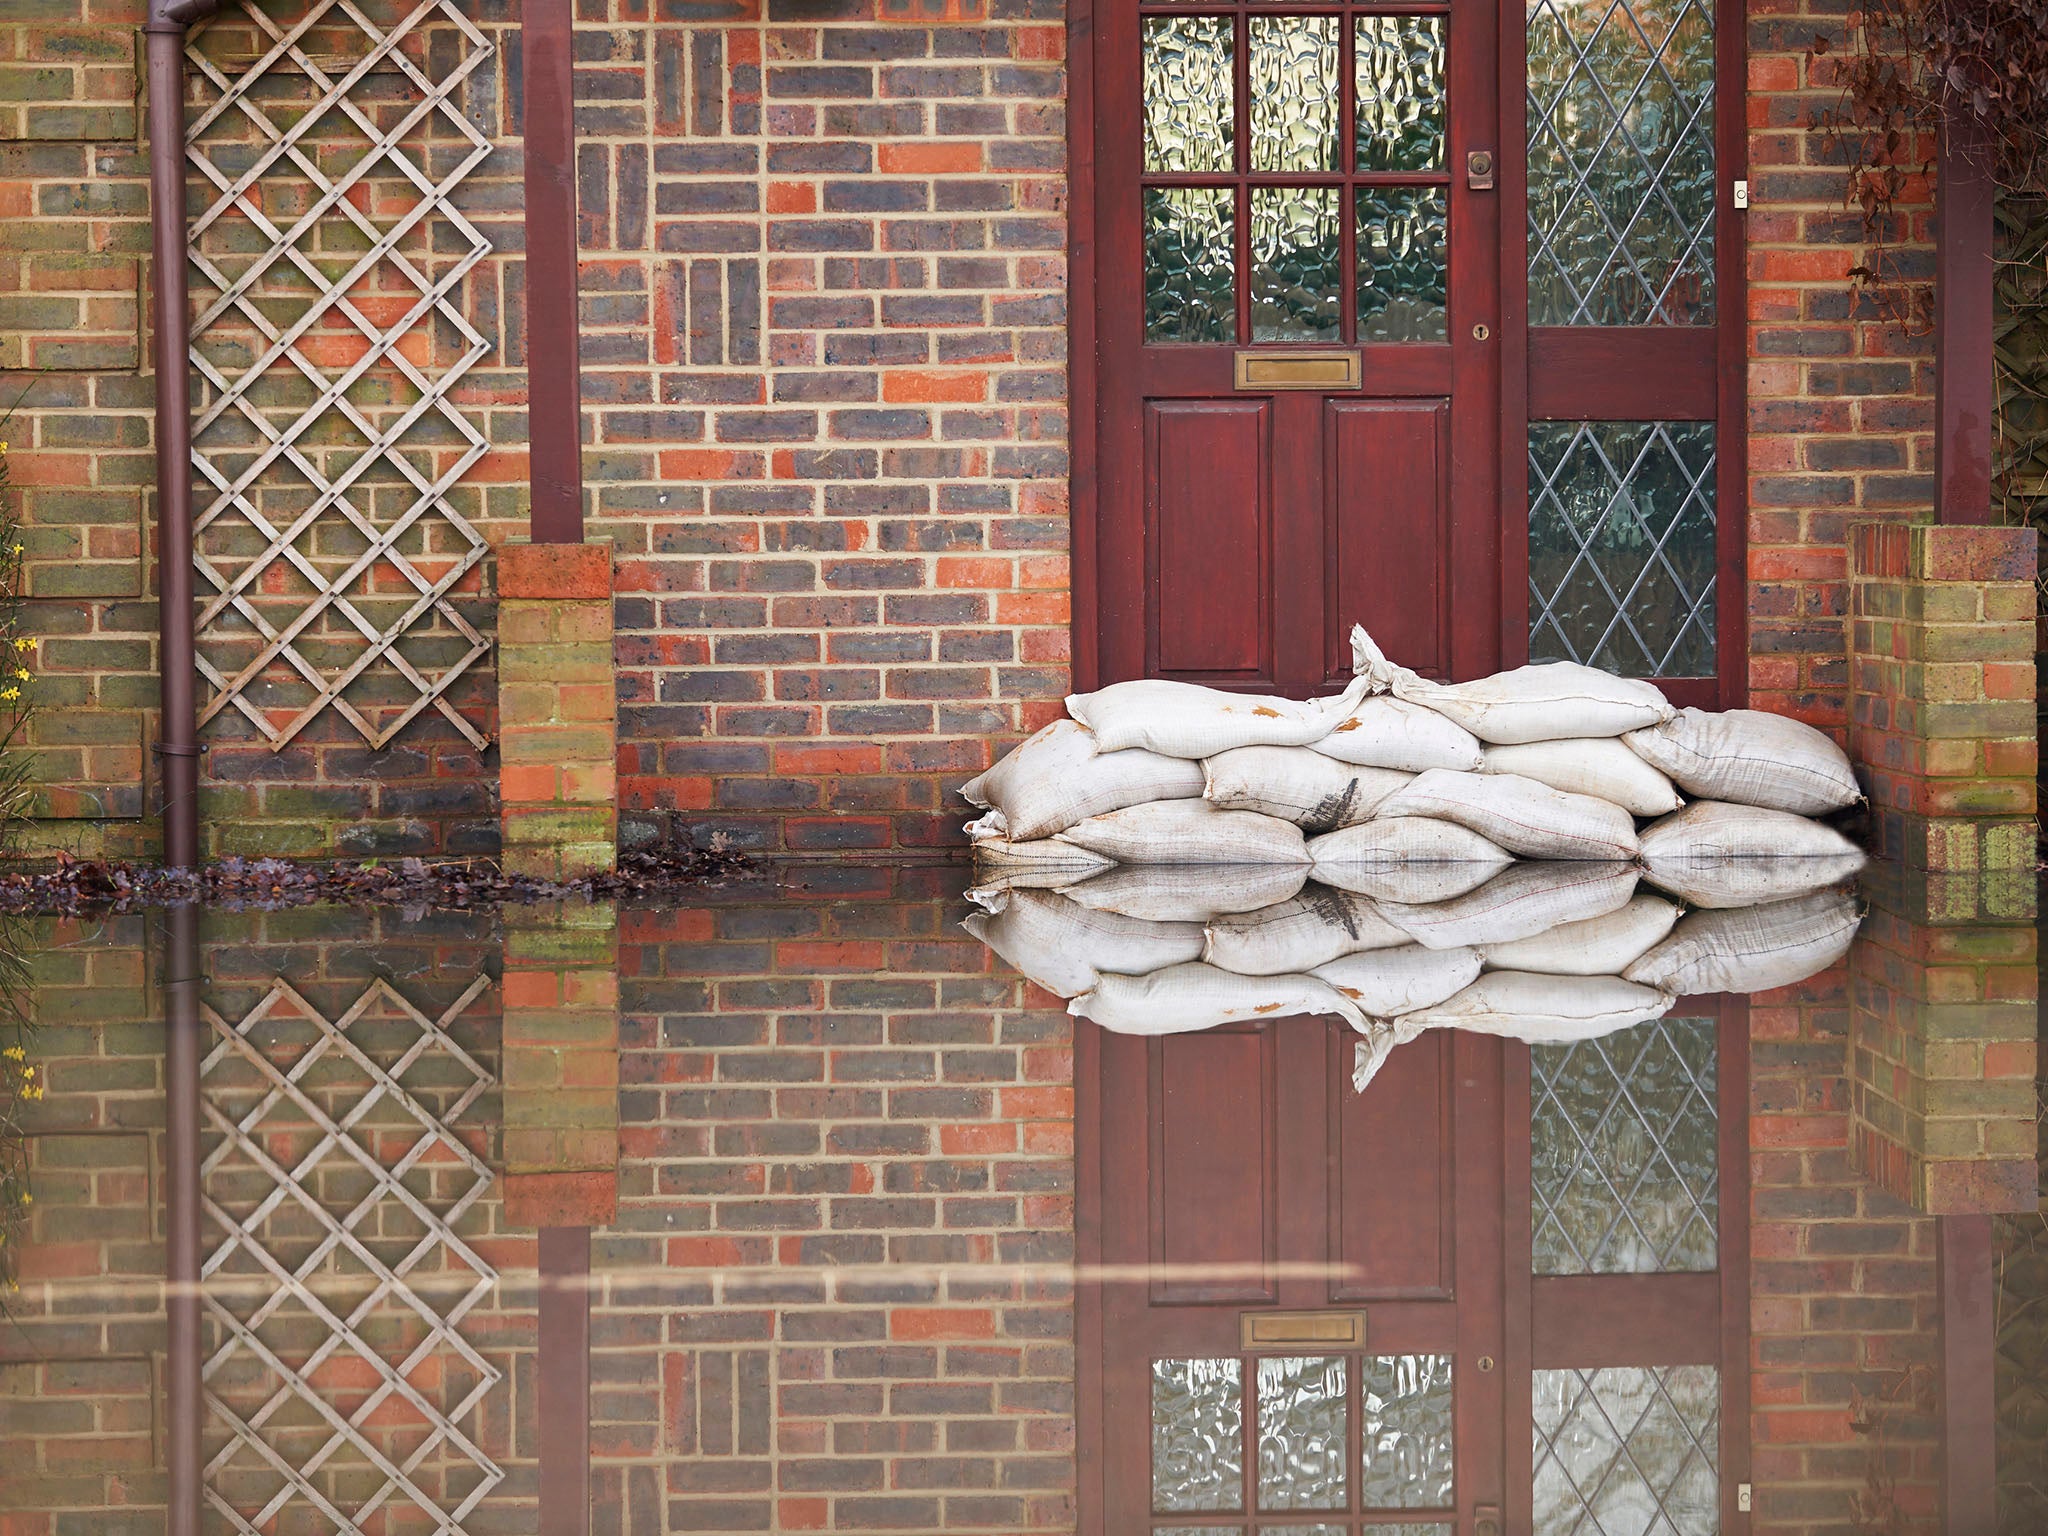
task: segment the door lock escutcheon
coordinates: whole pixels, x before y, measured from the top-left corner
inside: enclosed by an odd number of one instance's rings
[[[1486,150],[1475,150],[1467,154],[1467,167],[1468,187],[1473,190],[1492,190],[1495,186],[1495,162],[1493,152]]]

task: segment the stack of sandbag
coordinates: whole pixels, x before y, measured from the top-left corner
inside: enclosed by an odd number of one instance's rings
[[[1067,700],[1068,712],[962,789],[985,813],[969,824],[982,882],[973,930],[1014,965],[1105,1027],[1153,1034],[1300,1013],[1344,1016],[1362,1033],[1361,1074],[1368,1077],[1389,1046],[1423,1028],[1460,1027],[1541,1039],[1574,1038],[1657,1017],[1683,992],[1771,987],[1822,968],[1846,948],[1855,909],[1835,888],[1859,869],[1863,855],[1822,817],[1860,799],[1848,759],[1829,737],[1799,722],[1752,711],[1675,710],[1654,685],[1567,662],[1529,666],[1470,683],[1440,684],[1391,663],[1359,628],[1353,631],[1354,681],[1340,696],[1308,701],[1246,695],[1161,679],[1121,683]]]

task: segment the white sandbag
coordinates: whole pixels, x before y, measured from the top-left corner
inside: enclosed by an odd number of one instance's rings
[[[1562,860],[1612,860],[1632,858],[1638,850],[1633,818],[1617,805],[1585,795],[1568,793],[1519,775],[1431,770],[1380,803],[1377,821],[1419,816],[1454,822],[1478,833],[1509,852],[1528,858]]]
[[[1261,976],[1305,972],[1343,955],[1409,944],[1408,936],[1381,917],[1371,902],[1338,890],[1312,884],[1293,900],[1254,912],[1214,920],[1206,926],[1203,961],[1239,974]]]
[[[1454,899],[1486,883],[1513,861],[1508,855],[1496,849],[1497,859],[1444,862],[1371,862],[1320,860],[1311,870],[1315,881],[1381,902],[1425,905]],[[1425,818],[1407,818],[1386,826],[1409,828],[1428,825]],[[1478,838],[1464,829],[1452,827],[1461,837]]]
[[[1708,799],[1812,816],[1854,804],[1863,798],[1847,755],[1829,736],[1806,723],[1771,713],[1742,709],[1714,712],[1689,707],[1667,722],[1625,736],[1626,745],[1689,793]]]
[[[1340,696],[1312,701],[1236,693],[1173,680],[1143,679],[1118,683],[1092,693],[1071,695],[1065,702],[1070,714],[1094,731],[1101,751],[1110,752],[1139,747],[1178,758],[1201,759],[1247,745],[1303,746],[1320,739],[1348,714],[1368,691],[1368,680],[1359,676]]]
[[[1537,1043],[1551,1043],[1592,1038],[1663,1016],[1676,1001],[1672,993],[1609,976],[1593,977],[1563,976],[1511,971],[1488,972],[1442,1004],[1405,1015],[1400,1022],[1407,1028],[1455,1028]]]
[[[1431,948],[1484,947],[1532,937],[1563,925],[1603,916],[1623,908],[1634,894],[1639,872],[1632,864],[1579,862],[1516,863],[1473,891],[1451,900],[1420,907],[1381,902],[1381,915],[1419,942]]]
[[[1351,954],[1315,967],[1312,973],[1354,1003],[1369,1016],[1383,1018],[1437,1006],[1474,981],[1482,971],[1480,955],[1469,948],[1434,950],[1412,943],[1398,947]]]
[[[1358,1008],[1319,979],[1304,975],[1247,978],[1196,961],[1171,967],[1140,977],[1104,975],[1093,990],[1070,1001],[1067,1011],[1119,1034],[1162,1035],[1211,1028],[1222,1024],[1301,1015],[1335,1015],[1362,1023]]]
[[[1362,700],[1322,738],[1311,744],[1314,751],[1343,762],[1417,773],[1433,768],[1476,770],[1481,760],[1481,745],[1469,731],[1434,710],[1383,694]]]
[[[1627,738],[1607,737],[1486,747],[1481,769],[1483,773],[1520,775],[1564,792],[1590,796],[1618,805],[1634,817],[1657,817],[1679,809],[1683,803],[1669,778],[1626,745]]]
[[[1287,820],[1309,832],[1322,832],[1366,822],[1380,802],[1411,780],[1410,773],[1346,764],[1307,748],[1256,746],[1233,749],[1202,761],[1203,798],[1220,809],[1251,811]]]
[[[1024,841],[1047,837],[1091,816],[1147,802],[1198,797],[1204,783],[1198,765],[1146,751],[1102,751],[1087,728],[1073,720],[1060,720],[1046,726],[960,790],[964,798],[991,812],[969,826],[970,837]]]
[[[1703,799],[1649,827],[1640,834],[1640,852],[1646,864],[1704,860],[1826,857],[1857,852],[1854,844],[1828,826],[1794,813]]]
[[[972,851],[977,880],[993,883],[1000,882],[1016,888],[1052,889],[1081,880],[1114,866],[1114,861],[1105,856],[1047,838],[1023,842],[989,839],[976,842]]]
[[[1479,951],[1487,968],[1575,976],[1619,975],[1667,936],[1680,918],[1679,906],[1660,896],[1639,892],[1618,910],[1601,916],[1565,923],[1526,938],[1490,944]]]
[[[1299,865],[1197,866],[1143,865],[1116,867],[1080,883],[1061,887],[1061,893],[1087,908],[1150,921],[1205,923],[1218,917],[1261,909],[1289,901],[1305,887],[1309,870]]]
[[[1361,626],[1352,630],[1354,665],[1373,693],[1392,693],[1396,698],[1431,707],[1489,744],[1514,744],[1582,737],[1613,737],[1670,719],[1675,711],[1659,690],[1646,681],[1618,677],[1574,662],[1539,663],[1466,683],[1443,685],[1390,662]]]
[[[1047,891],[1017,890],[994,896],[984,890],[970,894],[989,909],[968,915],[961,926],[1030,980],[1056,995],[1069,998],[1094,988],[1101,973],[1141,974],[1199,958],[1204,940],[1200,925],[1189,923],[1153,923],[1084,908],[1063,896]]]
[[[1831,891],[1752,908],[1695,912],[1687,915],[1665,940],[1624,970],[1625,978],[1679,995],[1756,992],[1793,984],[1826,970],[1847,954],[1861,920],[1855,900],[1847,892]]]
[[[1059,839],[1128,864],[1265,864],[1306,866],[1311,862],[1301,830],[1290,822],[1252,812],[1220,810],[1201,799],[1153,802],[1091,817],[1059,834]]]
[[[1306,846],[1318,870],[1337,871],[1338,878],[1315,877],[1326,883],[1350,890],[1341,875],[1347,867],[1451,864],[1479,870],[1505,868],[1513,857],[1493,842],[1455,823],[1424,817],[1408,817],[1390,820],[1380,819],[1310,839]]]
[[[1660,861],[1645,868],[1645,879],[1695,908],[1730,909],[1752,907],[1840,887],[1854,879],[1868,861],[1861,851],[1815,857],[1698,859]]]

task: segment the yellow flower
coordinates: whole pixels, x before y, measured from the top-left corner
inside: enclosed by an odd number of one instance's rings
[[[33,647],[35,641],[26,637],[19,637],[14,640],[14,646],[17,651],[25,651]]]
[[[25,545],[17,542],[13,547],[12,551],[16,556],[24,553]]]
[[[14,675],[19,679],[24,680],[28,680],[31,676],[30,672],[26,669],[17,669]]]
[[[0,1056],[16,1061],[21,1061],[25,1059],[25,1050],[19,1045],[7,1047],[0,1051]]]
[[[20,688],[11,686],[0,691],[0,700],[12,700],[20,697]]]

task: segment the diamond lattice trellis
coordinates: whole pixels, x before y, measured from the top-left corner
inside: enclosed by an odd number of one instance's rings
[[[331,706],[375,748],[431,707],[480,749],[488,739],[448,692],[490,646],[452,596],[486,553],[486,542],[449,501],[450,490],[488,446],[448,396],[490,346],[460,307],[463,280],[491,248],[450,199],[492,146],[459,109],[455,93],[491,52],[491,44],[451,0],[312,0],[288,27],[246,0],[239,11],[198,32],[187,53],[207,100],[187,127],[187,155],[212,199],[190,225],[196,299],[190,355],[204,391],[194,419],[194,463],[210,495],[195,512],[201,674],[214,686],[201,720],[235,707],[276,750]]]
[[[494,1080],[449,1030],[490,983],[479,975],[449,1005],[430,1015],[381,978],[332,1018],[281,978],[234,1023],[207,1008],[214,1043],[202,1064],[203,1111],[217,1141],[202,1161],[203,1210],[222,1235],[202,1262],[203,1302],[218,1339],[202,1365],[211,1428],[227,1433],[204,1467],[207,1501],[233,1529],[256,1536],[289,1509],[293,1529],[393,1529],[393,1515],[450,1536],[505,1475],[464,1426],[504,1374],[463,1336],[462,1320],[497,1283],[497,1273],[455,1230],[493,1181],[488,1167],[451,1127]]]

